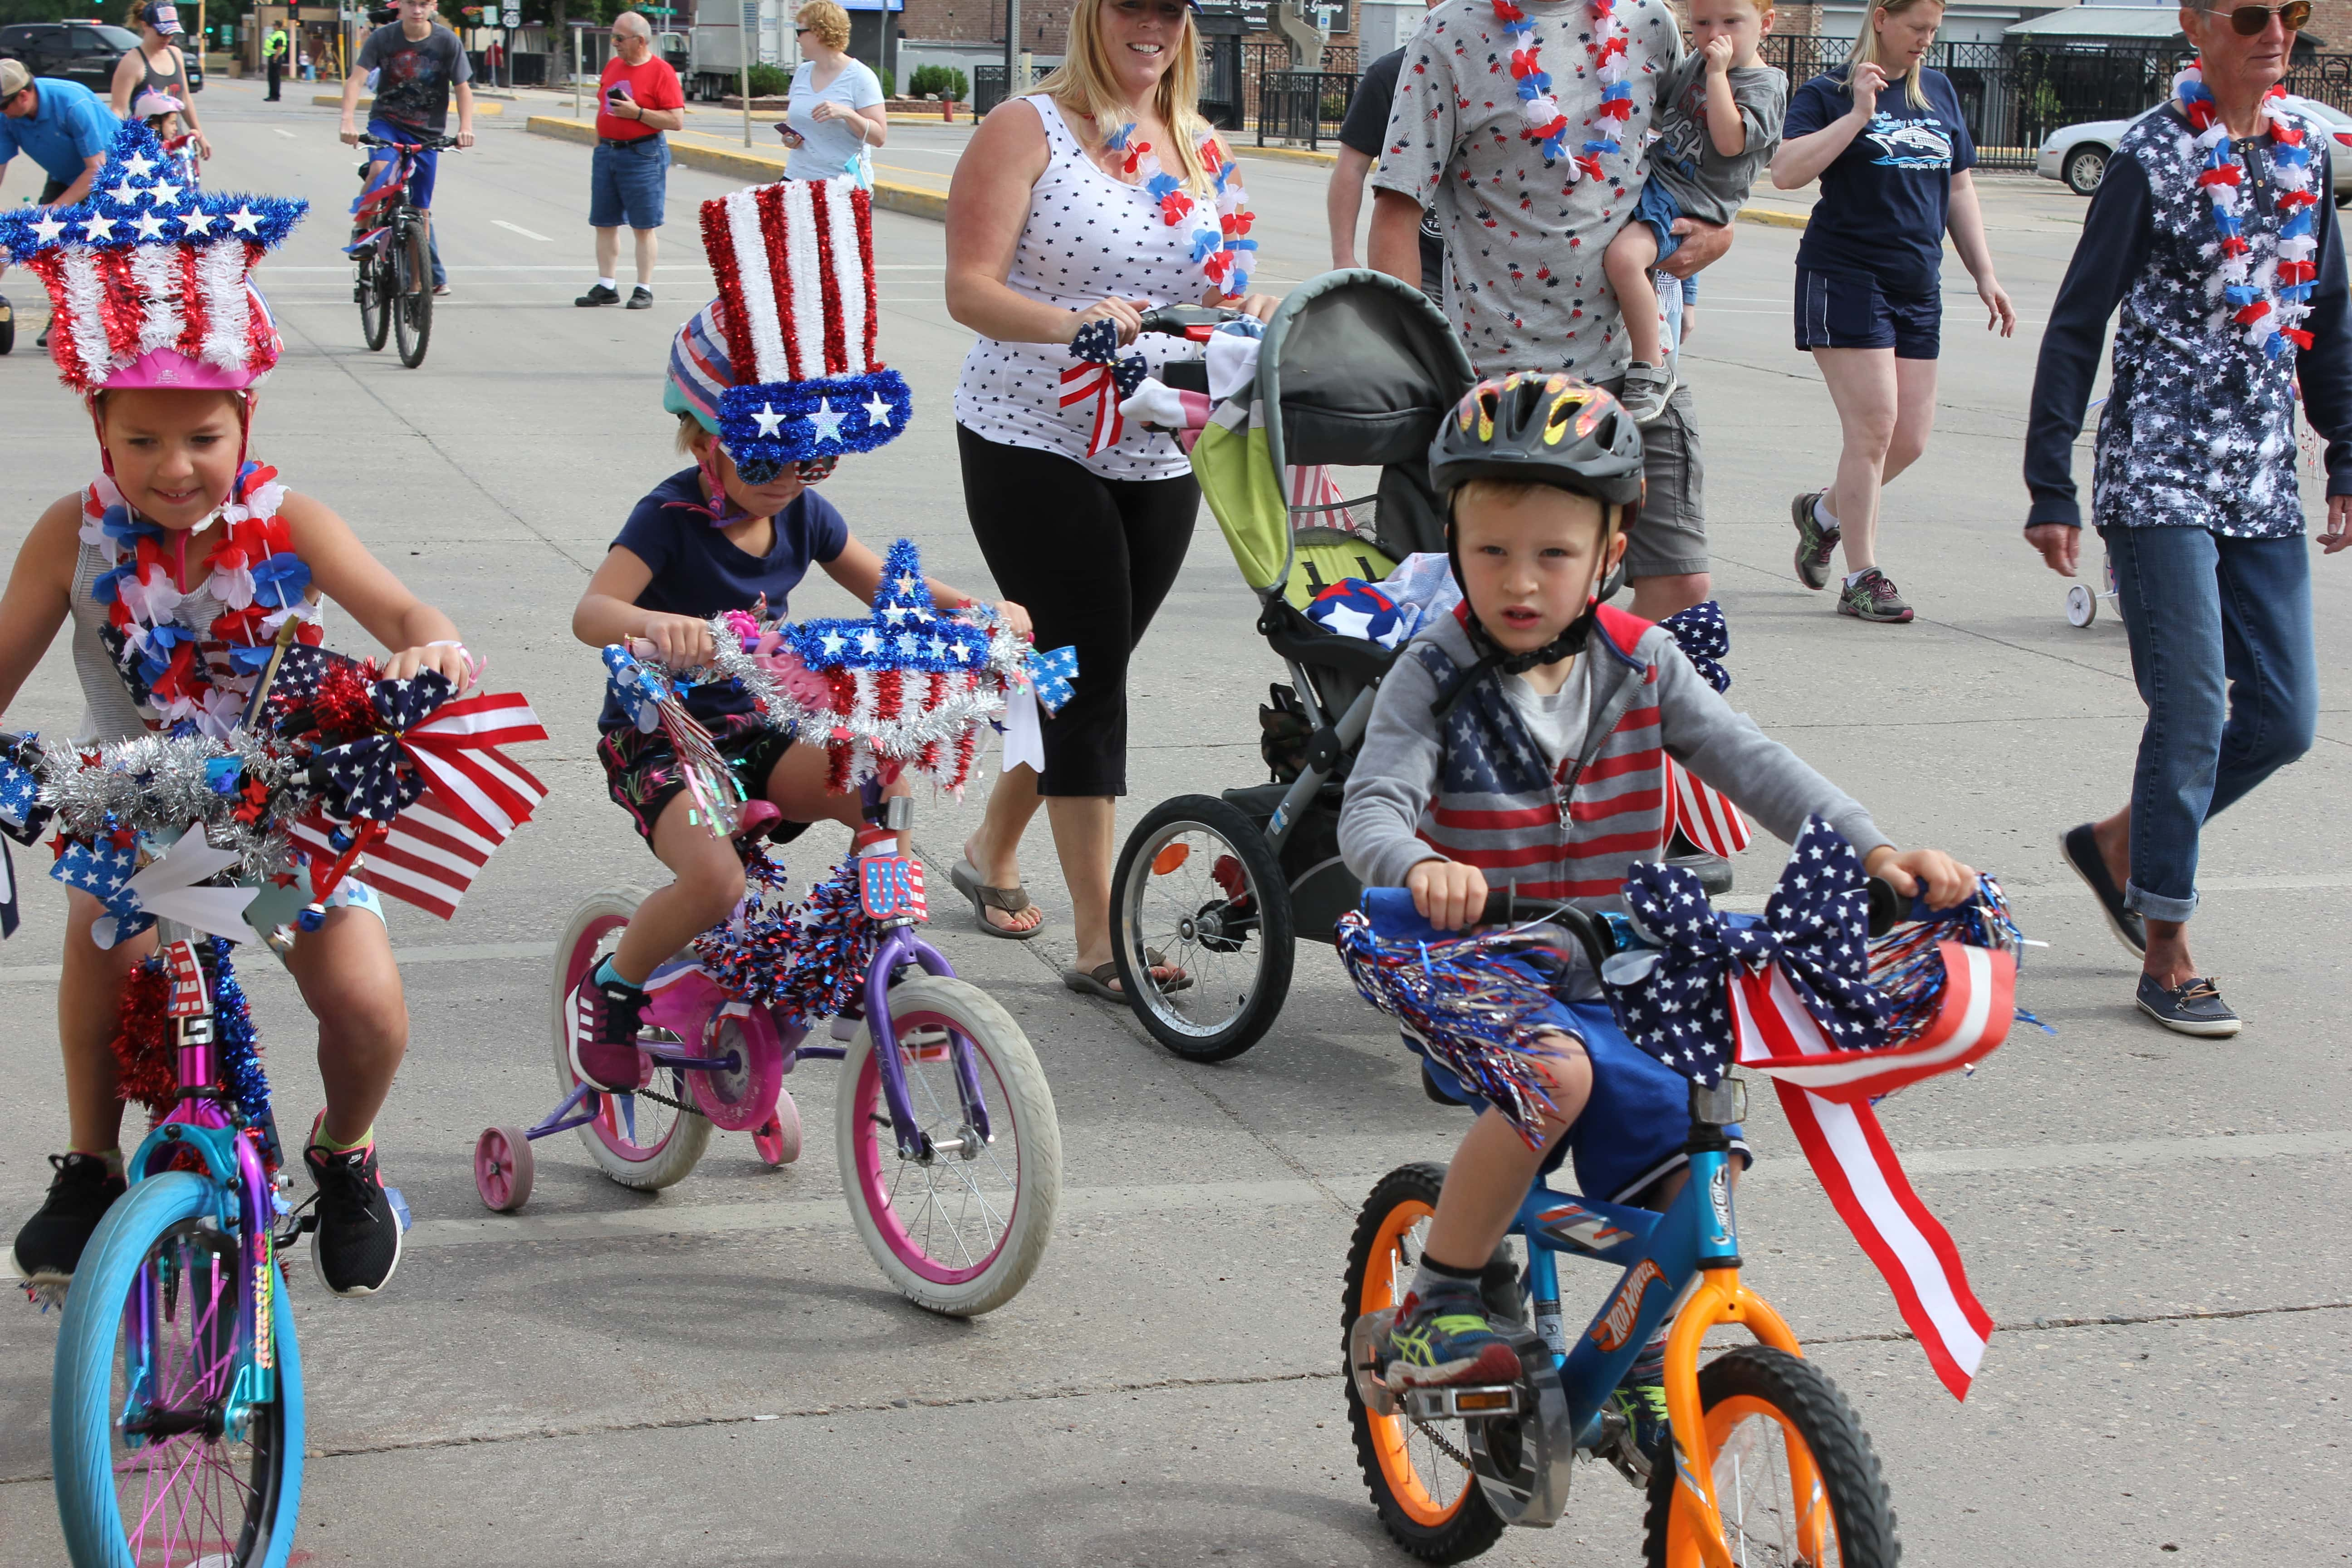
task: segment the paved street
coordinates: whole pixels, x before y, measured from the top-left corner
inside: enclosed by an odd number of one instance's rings
[[[363,349],[341,245],[356,155],[333,142],[334,112],[216,79],[203,106],[220,149],[208,184],[306,195],[314,216],[261,274],[289,348],[263,397],[255,453],[350,518],[385,562],[456,618],[498,688],[527,691],[556,738],[527,759],[554,792],[446,926],[395,906],[415,1042],[378,1139],[418,1221],[387,1296],[336,1301],[304,1269],[291,1288],[308,1373],[310,1440],[298,1561],[326,1565],[720,1563],[1398,1564],[1358,1479],[1339,1383],[1339,1273],[1356,1208],[1381,1172],[1449,1153],[1464,1121],[1422,1097],[1411,1061],[1324,949],[1305,946],[1286,1015],[1257,1049],[1222,1068],[1180,1062],[1118,1012],[1063,990],[1068,910],[1042,828],[1025,870],[1052,923],[1033,945],[981,940],[950,905],[947,874],[981,800],[923,799],[917,821],[942,945],[1028,1032],[1051,1079],[1065,1144],[1065,1196],[1053,1247],[1023,1296],[971,1323],[928,1317],[887,1288],[851,1231],[834,1164],[832,1066],[814,1062],[787,1079],[810,1134],[798,1165],[767,1172],[741,1135],[720,1135],[695,1175],[657,1197],[615,1187],[567,1136],[540,1144],[537,1192],[524,1217],[488,1215],[473,1193],[469,1151],[484,1124],[531,1121],[555,1100],[546,1016],[551,944],[579,899],[659,872],[607,800],[591,752],[603,670],[568,630],[572,602],[635,498],[679,465],[658,399],[668,334],[709,296],[693,207],[731,183],[676,170],[656,310],[574,310],[589,275],[586,148],[526,134],[527,98],[443,163],[436,216],[454,283],[421,370]],[[1687,360],[1705,437],[1717,586],[1733,629],[1733,700],[1868,805],[1897,840],[1941,845],[2003,877],[2034,950],[2020,998],[2059,1033],[2021,1027],[1979,1072],[1913,1089],[1883,1112],[1922,1194],[1950,1228],[1999,1330],[1968,1403],[1951,1402],[1760,1093],[1741,1215],[1749,1273],[1863,1413],[1916,1564],[2298,1564],[2343,1558],[2352,1249],[2327,1226],[2352,1193],[2336,1125],[2352,1087],[2339,1035],[2352,847],[2334,842],[2351,743],[2352,559],[2315,564],[2325,695],[2319,746],[2209,833],[2197,950],[2249,1024],[2220,1046],[2172,1037],[2129,1011],[2133,968],[2054,853],[2059,832],[2121,799],[2142,720],[2117,620],[2070,627],[2061,584],[2021,545],[2021,439],[2034,347],[2084,205],[2047,182],[1987,177],[1995,252],[2026,322],[2014,342],[1988,338],[1965,273],[1951,264],[1939,428],[1927,458],[1889,494],[1882,557],[1921,616],[1909,628],[1860,626],[1791,578],[1788,497],[1827,480],[1837,429],[1817,374],[1789,345],[1793,230],[1749,225],[1711,272]],[[1184,574],[1141,656],[1123,830],[1160,799],[1257,781],[1255,707],[1281,671],[1207,512]],[[956,471],[949,392],[969,338],[942,307],[940,226],[877,213],[884,352],[917,391],[914,429],[825,485],[866,542],[912,535],[937,575],[984,588]],[[67,1135],[49,1011],[63,900],[38,886],[0,963],[0,1068],[15,1113],[0,1151],[0,1225],[31,1212]],[[62,1561],[48,1474],[47,1392],[57,1317],[0,1302],[0,1568]],[[39,289],[11,272],[21,345],[0,367],[5,540],[92,471],[89,425],[30,349]],[[1638,1560],[1639,1501],[1612,1470],[1586,1467],[1557,1531],[1511,1532],[1486,1562],[1603,1564]],[[1249,160],[1268,286],[1322,269],[1320,167]],[[320,1104],[299,998],[257,953],[246,965],[289,1136]],[[63,734],[80,708],[62,639],[6,720]],[[962,132],[897,126],[881,162],[944,178]],[[1738,868],[1743,895],[1769,887],[1783,850],[1765,838]],[[803,839],[793,869],[817,874],[842,847],[829,829]],[[842,614],[850,602],[819,577],[793,609]],[[1570,1280],[1590,1311],[1603,1277]]]

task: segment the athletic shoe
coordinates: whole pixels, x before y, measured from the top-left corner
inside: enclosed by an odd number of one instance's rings
[[[1909,623],[1915,612],[1880,569],[1873,567],[1865,569],[1859,578],[1842,588],[1837,605],[1838,613],[1867,621],[1890,624]]]
[[[2062,856],[2095,896],[2114,934],[2136,958],[2146,958],[2146,931],[2142,916],[2126,906],[2123,890],[2116,886],[2096,843],[2094,825],[2086,823],[2067,831],[2062,837]]]
[[[638,285],[634,288],[625,308],[633,310],[649,310],[655,301],[653,292],[647,286]]]
[[[2153,976],[2143,973],[2139,978],[2136,1000],[2139,1010],[2173,1031],[2200,1037],[2225,1037],[2236,1036],[2242,1029],[2242,1020],[2223,1001],[2213,980],[2194,976],[2176,987],[2166,987]]]
[[[36,349],[46,351],[48,347],[52,323],[45,325],[34,342]]]
[[[1660,1367],[1637,1368],[1611,1394],[1610,1404],[1625,1420],[1637,1469],[1643,1478],[1664,1452],[1672,1431]]]
[[[371,1295],[383,1287],[395,1271],[402,1249],[401,1226],[380,1179],[373,1142],[348,1150],[331,1152],[313,1142],[303,1157],[317,1187],[316,1223],[311,1244],[312,1262],[326,1288],[338,1296]]]
[[[86,1245],[111,1204],[126,1191],[125,1177],[109,1170],[106,1161],[98,1155],[73,1152],[48,1157],[55,1173],[43,1205],[17,1233],[13,1245],[13,1277],[32,1284],[61,1284],[70,1279]]]
[[[1426,1300],[1416,1294],[1407,1296],[1390,1331],[1387,1381],[1391,1387],[1516,1384],[1522,1371],[1518,1354],[1503,1337],[1495,1332],[1482,1309],[1475,1284],[1461,1291]]]
[[[1799,535],[1793,563],[1797,576],[1807,587],[1818,591],[1825,588],[1829,580],[1833,553],[1842,538],[1842,531],[1822,524],[1816,508],[1825,492],[1815,491],[1800,494],[1791,502],[1791,518]]]
[[[435,285],[432,291],[436,297],[447,297],[451,292],[450,285],[445,281]]]
[[[569,1058],[575,1075],[582,1080],[609,1092],[634,1093],[651,1080],[652,1060],[635,1045],[646,995],[642,988],[616,982],[599,984],[593,971],[572,991],[565,1015]]]
[[[1619,396],[1621,405],[1638,425],[1648,425],[1663,416],[1668,400],[1679,384],[1672,368],[1637,361],[1629,365]]]
[[[621,297],[615,289],[604,285],[600,282],[595,284],[584,294],[575,299],[575,305],[582,307],[603,306],[620,302]]]

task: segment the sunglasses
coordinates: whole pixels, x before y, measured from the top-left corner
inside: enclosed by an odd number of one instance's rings
[[[2274,6],[2258,4],[2240,5],[2225,13],[2235,32],[2243,37],[2254,37],[2265,31],[2273,16],[2276,16],[2287,32],[2300,31],[2308,21],[2313,7],[2310,0],[2286,0],[2285,4]]]

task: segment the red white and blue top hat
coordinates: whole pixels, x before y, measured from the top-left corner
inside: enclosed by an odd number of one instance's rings
[[[706,249],[720,294],[707,321],[723,337],[729,384],[719,395],[718,426],[723,446],[745,478],[758,484],[787,464],[874,449],[898,436],[911,414],[911,395],[902,377],[878,362],[870,195],[847,176],[822,181],[784,181],[747,189],[702,204],[701,222]]]
[[[263,378],[279,357],[280,341],[266,306],[249,280],[254,263],[282,241],[308,209],[303,200],[199,191],[185,182],[152,131],[136,120],[123,125],[86,200],[70,208],[24,207],[0,216],[0,250],[40,277],[53,301],[50,353],[68,388],[83,395],[132,387],[245,390]]]

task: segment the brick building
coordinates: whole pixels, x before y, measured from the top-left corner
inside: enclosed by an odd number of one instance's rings
[[[920,65],[942,64],[971,71],[975,66],[1000,64],[1004,55],[1005,0],[905,0],[904,13],[898,17],[899,68],[902,76]],[[1020,0],[1020,49],[1031,54],[1033,67],[1041,72],[1060,62],[1075,0]],[[1340,24],[1329,36],[1329,45],[1351,49],[1356,42],[1350,6],[1338,7]],[[1255,28],[1245,36],[1252,42],[1275,42],[1276,34]]]

